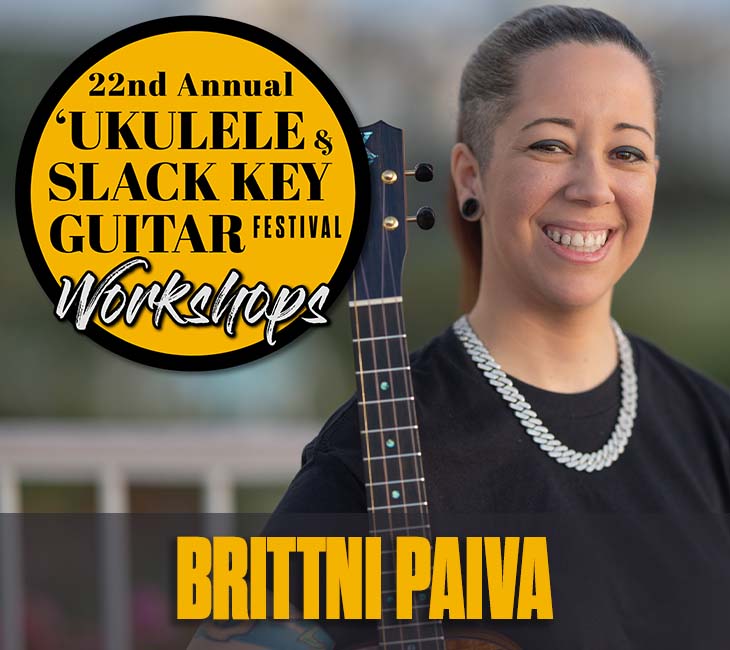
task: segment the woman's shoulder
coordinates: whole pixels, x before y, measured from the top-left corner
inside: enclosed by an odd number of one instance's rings
[[[460,373],[469,370],[468,358],[462,346],[451,325],[423,346],[415,350],[411,355],[411,366],[414,373],[419,372],[433,373],[439,371],[446,373]]]
[[[664,393],[667,399],[671,399],[673,391],[688,394],[692,398],[710,408],[721,418],[728,428],[727,434],[730,435],[730,390],[725,386],[680,361],[656,345],[641,337],[630,333],[629,337],[637,354],[637,365],[640,378],[644,379],[643,383],[660,393]]]

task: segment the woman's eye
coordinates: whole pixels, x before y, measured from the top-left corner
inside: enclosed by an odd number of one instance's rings
[[[549,141],[542,141],[532,144],[529,148],[533,150],[549,153],[555,153],[566,152],[567,148],[563,142],[557,141],[547,140]]]
[[[614,150],[611,154],[613,156],[618,160],[626,162],[635,162],[646,161],[646,156],[638,149],[631,147],[624,147],[619,149]]]

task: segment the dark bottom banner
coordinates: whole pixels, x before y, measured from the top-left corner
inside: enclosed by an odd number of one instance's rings
[[[730,648],[730,515],[573,514],[432,516],[430,528],[407,514],[388,513],[387,519],[355,515],[282,515],[273,520],[267,515],[0,515],[0,637],[2,650],[219,650],[364,648],[506,650],[525,649]],[[369,533],[375,523],[380,535]]]

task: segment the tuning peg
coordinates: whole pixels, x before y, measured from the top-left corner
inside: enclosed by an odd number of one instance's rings
[[[419,208],[415,216],[410,216],[406,218],[407,222],[416,222],[419,227],[424,230],[429,230],[435,225],[435,214],[432,208],[424,206]]]
[[[414,176],[418,182],[430,182],[433,178],[433,166],[428,163],[418,163],[414,169],[405,171],[405,176]]]

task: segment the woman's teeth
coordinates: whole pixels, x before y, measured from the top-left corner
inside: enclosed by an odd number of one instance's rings
[[[605,245],[609,232],[608,230],[586,232],[582,233],[573,231],[569,232],[564,232],[554,229],[546,229],[545,232],[553,241],[563,246],[579,252],[591,253],[596,251]]]

